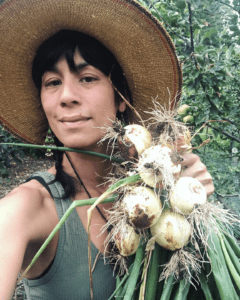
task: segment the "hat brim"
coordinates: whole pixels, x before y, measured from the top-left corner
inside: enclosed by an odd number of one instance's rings
[[[80,31],[96,38],[112,52],[124,71],[131,93],[135,109],[144,117],[144,112],[149,110],[152,105],[152,99],[156,98],[160,104],[175,105],[181,95],[182,75],[181,69],[176,55],[174,46],[167,32],[157,20],[146,10],[135,1],[127,0],[30,0],[19,1],[7,0],[0,7],[0,27],[1,33],[0,54],[2,58],[0,68],[0,121],[10,132],[23,141],[43,145],[48,127],[48,123],[42,108],[38,93],[31,78],[32,62],[37,49],[46,39],[62,29],[70,29]]]

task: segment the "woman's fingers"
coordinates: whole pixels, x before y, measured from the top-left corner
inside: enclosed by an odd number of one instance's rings
[[[183,162],[181,163],[182,167],[182,172],[181,176],[186,177],[192,177],[197,179],[202,183],[206,190],[208,198],[214,191],[214,187],[212,178],[205,165],[201,162],[200,158],[197,155],[190,153],[188,154],[183,155]]]

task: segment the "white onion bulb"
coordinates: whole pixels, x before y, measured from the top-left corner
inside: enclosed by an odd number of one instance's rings
[[[119,148],[123,156],[128,159],[131,158],[138,158],[139,155],[147,148],[151,146],[152,139],[151,134],[146,128],[140,125],[135,124],[131,124],[124,127],[125,133],[124,135],[119,135],[118,138],[118,142]]]
[[[157,243],[161,246],[169,250],[173,251],[181,248],[186,245],[189,240],[191,233],[191,226],[184,216],[173,211],[169,209],[165,209],[162,213],[157,221],[151,228],[151,232]]]
[[[151,227],[155,223],[159,217],[161,213],[162,209],[162,205],[160,200],[155,194],[152,190],[146,187],[138,186],[140,187],[135,187],[129,190],[125,195],[122,201],[122,205],[130,224],[132,224],[137,228],[142,229]]]
[[[181,164],[176,164],[172,161],[171,156],[173,154],[172,150],[168,147],[160,145],[155,145],[157,146],[152,146],[145,150],[140,157],[139,162],[139,172],[140,176],[145,183],[150,186],[155,188],[162,187],[162,180],[167,185],[173,186],[174,182],[174,179],[180,175],[181,168]]]
[[[114,241],[117,248],[119,252],[122,256],[128,256],[134,254],[137,250],[140,243],[140,236],[135,232],[134,228],[127,224],[124,224],[126,225],[119,227],[122,229],[120,230],[119,230],[117,234],[114,235]]]
[[[171,190],[170,195],[170,201],[171,207],[174,211],[183,213],[185,215],[189,215],[193,210],[195,205],[202,205],[206,203],[207,201],[207,195],[206,191],[204,187],[197,179],[190,177],[181,177],[176,183],[173,189]]]

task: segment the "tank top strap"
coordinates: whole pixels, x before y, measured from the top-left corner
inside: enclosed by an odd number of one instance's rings
[[[34,173],[26,180],[27,182],[34,179],[36,180],[44,186],[50,194],[54,200],[56,207],[57,212],[59,219],[61,219],[66,210],[71,204],[71,200],[68,198],[63,199],[65,192],[62,186],[59,182],[55,181],[55,176],[52,174],[46,171],[42,172],[39,171]]]

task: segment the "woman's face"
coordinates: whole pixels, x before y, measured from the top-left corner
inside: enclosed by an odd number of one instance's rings
[[[103,135],[103,130],[99,128],[111,124],[111,120],[114,120],[118,109],[122,113],[126,107],[123,101],[117,109],[114,98],[114,90],[107,76],[98,69],[85,62],[77,49],[74,56],[74,61],[77,68],[77,72],[72,72],[69,67],[65,58],[61,58],[54,67],[53,70],[45,72],[42,79],[41,99],[44,110],[50,126],[55,135],[65,146],[74,148],[89,149],[94,149]]]

